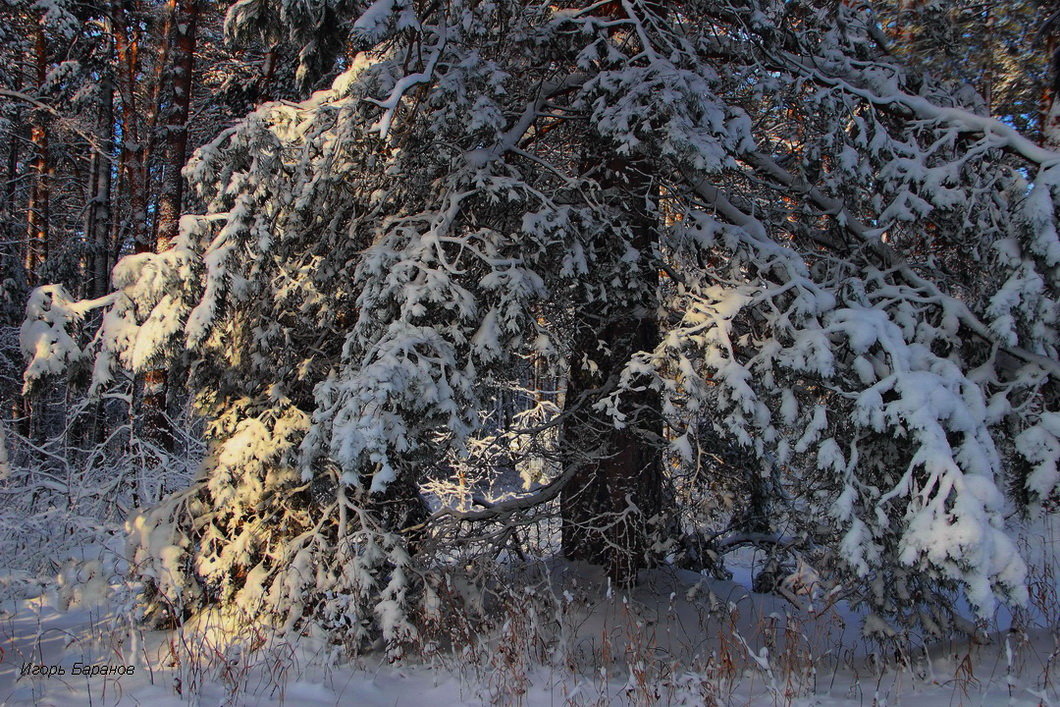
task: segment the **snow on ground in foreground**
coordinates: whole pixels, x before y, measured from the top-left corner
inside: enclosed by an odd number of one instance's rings
[[[859,620],[842,603],[802,612],[778,596],[751,593],[739,583],[708,579],[689,572],[662,570],[650,573],[628,597],[609,591],[605,580],[585,566],[561,564],[552,567],[552,584],[563,606],[559,632],[553,631],[548,646],[528,639],[529,613],[516,610],[498,635],[428,661],[389,664],[380,658],[342,659],[335,648],[307,638],[296,644],[261,641],[253,650],[223,641],[225,632],[206,618],[180,632],[150,632],[130,623],[128,610],[105,605],[98,575],[91,575],[75,592],[50,589],[38,597],[10,599],[0,606],[0,705],[130,705],[235,704],[288,705],[619,704],[747,704],[1060,705],[1060,654],[1056,575],[1043,576],[1037,587],[1041,601],[1030,610],[1033,627],[1024,633],[1010,632],[1011,615],[999,616],[998,630],[981,643],[952,642],[935,645],[909,667],[881,669],[859,633]],[[1030,551],[1032,561],[1054,562],[1057,533],[1050,532]],[[74,675],[77,666],[131,666],[126,675]],[[25,663],[63,668],[64,675],[20,676]],[[74,608],[61,609],[74,597]]]

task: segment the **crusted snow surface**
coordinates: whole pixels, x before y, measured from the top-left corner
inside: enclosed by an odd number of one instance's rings
[[[1060,524],[1048,516],[1024,534],[1024,551],[1035,572],[1035,588],[1045,599],[1016,615],[1002,611],[985,624],[975,640],[929,643],[906,665],[894,664],[869,637],[888,634],[886,621],[852,611],[841,598],[814,595],[815,574],[808,567],[798,568],[782,582],[782,595],[753,593],[747,587],[763,559],[752,547],[732,555],[733,582],[668,568],[642,574],[640,584],[628,593],[615,590],[596,567],[555,561],[548,564],[537,590],[552,594],[555,616],[539,616],[526,607],[453,651],[391,664],[381,654],[349,659],[327,638],[310,634],[296,640],[273,641],[263,634],[249,643],[231,638],[246,627],[212,612],[197,616],[178,631],[149,631],[131,621],[130,593],[119,585],[104,587],[99,563],[84,562],[77,571],[66,571],[61,584],[42,587],[33,598],[8,599],[0,607],[0,703],[11,705],[105,704],[109,705],[256,704],[268,705],[579,704],[801,704],[805,705],[888,704],[949,705],[973,700],[980,704],[1053,705],[1060,697],[1055,675],[1059,643],[1056,562],[1060,549]],[[86,666],[124,666],[124,674],[83,675]],[[27,665],[63,669],[64,675],[21,675]],[[532,635],[543,635],[545,650],[536,650]]]

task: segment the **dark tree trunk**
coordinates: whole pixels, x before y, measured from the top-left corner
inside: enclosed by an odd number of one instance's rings
[[[176,236],[183,203],[183,179],[181,171],[187,158],[188,123],[193,85],[194,60],[199,9],[196,0],[178,0],[174,9],[175,52],[171,69],[173,94],[166,121],[166,148],[163,180],[159,197],[157,225],[156,250],[160,252],[168,248]]]
[[[48,256],[50,208],[50,197],[48,139],[45,111],[36,106],[31,112],[30,127],[30,137],[32,160],[30,170],[30,185],[26,208],[26,228],[22,254],[22,266],[27,281],[31,286],[38,284],[39,272]],[[44,445],[48,402],[41,393],[22,396],[22,433],[39,445]],[[46,80],[47,72],[47,43],[45,33],[45,19],[43,14],[35,20],[33,30],[33,65],[36,92],[40,95]]]
[[[656,249],[658,223],[649,206],[651,184],[634,163],[616,158],[608,165],[600,182],[607,192],[619,193],[632,235],[631,245],[639,252],[636,283],[607,304],[587,298],[576,310],[575,338],[565,402],[569,415],[562,428],[562,447],[566,452],[571,475],[564,489],[561,502],[563,551],[566,558],[604,565],[613,580],[624,585],[634,582],[638,570],[651,565],[652,526],[662,509],[661,404],[659,393],[641,380],[632,380],[630,390],[622,395],[619,410],[625,417],[623,429],[617,429],[610,413],[593,406],[617,384],[621,372],[634,353],[654,350],[660,339],[657,317],[658,267]],[[600,235],[592,245],[599,268],[619,267],[625,246],[609,233]]]
[[[631,245],[639,254],[635,284],[603,304],[584,290],[585,302],[575,304],[574,338],[564,408],[569,415],[562,427],[561,442],[570,476],[561,496],[562,548],[565,557],[605,565],[610,578],[623,586],[635,582],[638,570],[650,566],[653,526],[662,509],[662,424],[660,395],[642,380],[632,380],[618,407],[625,425],[619,430],[609,412],[593,408],[618,382],[622,370],[636,351],[652,351],[660,341],[658,322],[658,222],[653,204],[655,195],[646,162],[614,156],[603,166],[598,181],[625,215],[631,234]],[[619,270],[626,245],[607,233],[598,235],[592,244],[598,268]],[[615,2],[603,4],[597,13],[614,20],[628,15],[628,6]],[[637,4],[637,10],[660,18],[667,12],[663,3],[651,1]]]
[[[37,269],[47,259],[50,196],[48,178],[49,169],[47,133],[45,123],[46,117],[43,110],[34,109],[30,132],[34,156],[31,168],[31,184],[27,210],[27,234],[24,255],[24,266],[31,283],[36,284]],[[39,92],[45,83],[47,71],[47,46],[43,14],[34,25],[34,63],[37,88]]]
[[[3,207],[5,247],[17,246],[8,254],[13,255],[15,260],[20,260],[17,245],[22,239],[22,219],[16,215],[18,210],[16,200],[16,186],[19,180],[19,148],[24,139],[23,131],[19,125],[9,135],[4,192],[4,203]],[[22,87],[22,72],[15,72],[13,77],[15,82],[14,90],[21,91]]]
[[[85,234],[88,253],[84,263],[84,282],[81,296],[88,298],[97,298],[105,295],[110,289],[112,214],[112,163],[114,147],[114,84],[111,76],[108,72],[100,82],[100,99],[96,130],[96,140],[93,150],[90,167]],[[91,413],[84,417],[75,426],[74,433],[79,435],[84,447],[91,448],[101,443],[106,435],[103,400],[99,399],[92,403]]]
[[[114,87],[108,76],[100,83],[101,99],[98,118],[97,141],[91,163],[89,197],[86,227],[86,237],[89,243],[90,255],[86,264],[86,296],[94,298],[104,295],[109,288],[111,216],[111,163],[114,133]]]
[[[161,252],[169,248],[177,234],[183,203],[183,178],[181,172],[187,157],[188,123],[193,86],[194,60],[199,9],[197,0],[178,0],[174,3],[171,27],[175,51],[165,53],[173,59],[168,71],[172,81],[172,91],[167,108],[165,124],[165,151],[163,163],[163,174],[158,203],[154,251]],[[155,369],[143,375],[141,413],[143,428],[148,437],[164,449],[172,451],[175,445],[174,432],[167,412],[176,406],[167,404],[167,398],[171,393],[168,372],[164,369]]]
[[[127,204],[126,218],[118,227],[114,240],[114,257],[118,256],[127,239],[131,238],[135,252],[152,251],[154,246],[147,224],[147,186],[146,137],[141,129],[143,120],[137,98],[138,87],[141,79],[139,30],[135,9],[119,2],[114,2],[112,23],[113,39],[118,61],[119,81],[118,86],[121,99],[121,149],[119,161],[120,186],[121,194]]]

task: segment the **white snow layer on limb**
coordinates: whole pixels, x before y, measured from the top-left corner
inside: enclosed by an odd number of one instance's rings
[[[1000,343],[1013,355],[1046,371],[1055,380],[1060,380],[1060,363],[1057,359],[1056,324],[1060,311],[1056,289],[1057,268],[1047,263],[1057,254],[1054,195],[1050,187],[1060,173],[1060,154],[1041,147],[1002,121],[952,104],[958,99],[938,87],[922,86],[927,95],[914,95],[904,90],[899,72],[879,64],[854,62],[840,44],[813,62],[786,49],[762,48],[764,61],[797,81],[809,80],[828,88],[821,92],[852,111],[859,105],[918,119],[921,125],[932,128],[935,142],[921,143],[902,133],[895,135],[869,112],[855,118],[857,147],[870,149],[873,159],[891,156],[878,172],[891,177],[864,187],[877,192],[888,180],[895,191],[888,196],[903,219],[919,220],[908,207],[913,204],[920,214],[956,209],[971,213],[992,189],[961,187],[959,175],[978,172],[997,175],[997,163],[986,159],[1003,151],[1032,164],[1037,172],[1032,200],[1014,193],[1015,210],[1002,216],[1002,223],[1021,218],[1016,212],[1023,211],[1032,233],[1023,240],[1024,261],[1039,262],[1009,282],[990,313],[991,321],[983,322],[964,301],[950,297],[952,310],[969,330],[993,343]],[[841,181],[824,189],[786,171],[763,154],[748,154],[749,162],[770,176],[806,195],[823,212],[834,216],[839,224],[868,244],[900,268],[904,279],[934,296],[947,296],[933,283],[912,270],[879,236],[883,229],[869,229],[859,218],[860,214],[834,192],[844,192]],[[847,19],[828,40],[861,41],[867,16]],[[979,135],[979,140],[947,157],[946,150],[970,135]],[[1051,282],[1052,293],[1034,291],[1038,277]],[[1023,307],[1009,307],[1020,293],[1027,297]],[[991,240],[1005,239],[1015,228],[1004,229]]]
[[[542,279],[520,258],[502,257],[501,252],[520,246],[518,234],[506,236],[488,229],[463,234],[456,225],[462,202],[477,194],[454,183],[452,193],[440,197],[446,208],[401,220],[361,257],[355,276],[362,285],[358,299],[359,319],[344,348],[343,363],[335,376],[317,386],[313,427],[303,443],[305,469],[324,447],[345,472],[344,481],[360,484],[362,471],[372,473],[371,492],[383,492],[397,477],[403,458],[424,450],[425,434],[444,428],[448,444],[459,451],[478,424],[477,364],[496,360],[509,341],[528,325],[531,302],[545,293]],[[475,292],[458,276],[475,265],[482,269]],[[562,230],[567,222],[563,217],[536,224],[543,235]],[[488,187],[492,181],[482,173],[476,179]]]
[[[345,481],[359,484],[360,470],[372,470],[371,492],[381,492],[396,479],[401,458],[419,451],[423,426],[446,424],[455,435],[465,435],[472,422],[459,398],[468,396],[475,378],[473,369],[463,369],[457,359],[453,345],[432,328],[406,325],[395,322],[374,348],[370,361],[338,380],[331,380],[318,386],[316,393],[319,407],[313,418],[314,426],[302,445],[311,458],[323,435],[327,435],[330,456],[346,471]]]
[[[1060,237],[1057,232],[1056,202],[1060,192],[1060,153],[1056,153],[1057,162],[1041,168],[1035,178],[1023,206],[1023,214],[1031,229],[1030,250],[1041,259],[1046,267],[1053,268],[1060,266]]]
[[[1025,566],[1003,528],[1004,499],[995,482],[1001,463],[986,425],[986,406],[978,387],[967,380],[950,362],[914,351],[926,360],[914,361],[910,371],[900,371],[877,384],[859,399],[858,419],[881,425],[882,431],[907,437],[917,449],[899,483],[880,498],[877,505],[884,508],[895,498],[906,498],[905,527],[901,535],[900,558],[910,566],[925,561],[945,574],[965,582],[972,602],[984,616],[994,609],[994,588],[1021,602],[1025,597]],[[880,394],[888,390],[899,397],[883,404]]]
[[[407,621],[415,578],[405,568],[411,563],[401,536],[379,531],[358,500],[354,502],[340,485],[333,496],[307,503],[306,487],[297,488],[296,445],[308,424],[305,414],[293,407],[256,416],[229,414],[220,423],[235,428],[214,446],[208,465],[210,472],[189,489],[173,495],[129,521],[130,553],[137,573],[148,581],[145,594],[147,617],[167,619],[200,609],[204,601],[217,601],[222,617],[242,625],[261,617],[275,622],[280,632],[320,629],[339,632],[355,646],[376,638],[373,625],[377,625],[392,655],[415,636],[415,628]],[[197,515],[204,508],[210,509],[210,523],[200,523]]]
[[[59,374],[65,371],[67,365],[78,360],[83,353],[75,338],[74,327],[81,322],[86,313],[94,309],[107,306],[113,301],[113,294],[94,300],[74,301],[60,285],[47,285],[33,289],[26,307],[26,317],[20,329],[20,344],[23,354],[28,360],[24,375],[25,391],[35,382],[49,375]]]
[[[1060,460],[1060,412],[1046,412],[1041,413],[1037,422],[1016,437],[1016,449],[1033,465],[1033,469],[1026,479],[1026,488],[1039,502],[1048,499],[1060,486],[1060,472],[1057,467]]]
[[[92,345],[95,356],[91,390],[93,394],[110,383],[116,370],[121,369],[139,373],[161,365],[177,345],[188,315],[188,291],[195,281],[192,265],[195,257],[189,246],[190,232],[198,228],[195,218],[183,217],[180,223],[180,233],[172,248],[161,253],[144,253],[125,256],[116,264],[112,273],[113,292]]]
[[[863,355],[876,347],[885,357],[891,374],[858,393],[855,420],[860,427],[905,439],[912,445],[913,456],[897,484],[881,496],[874,505],[885,512],[895,499],[903,499],[905,516],[900,545],[900,561],[963,581],[970,599],[984,617],[995,608],[995,590],[1021,603],[1025,598],[1026,569],[1004,527],[1005,500],[995,480],[1003,468],[989,428],[988,410],[982,390],[951,361],[937,356],[926,346],[916,341],[909,342],[883,309],[838,309],[827,318],[829,332],[844,334],[852,351]],[[851,545],[864,535],[861,524],[853,524],[843,545]]]
[[[139,373],[160,364],[184,328],[188,310],[186,302],[189,286],[195,280],[192,265],[195,256],[189,245],[201,219],[182,217],[181,234],[171,249],[161,253],[146,253],[124,256],[111,271],[114,292],[93,300],[73,301],[61,286],[50,285],[37,288],[31,293],[20,335],[23,353],[29,360],[24,375],[26,387],[46,375],[63,373],[68,365],[87,355],[94,355],[91,393],[108,384],[117,367]],[[87,313],[97,309],[104,309],[99,329],[84,350],[77,343],[75,329]]]
[[[704,365],[714,385],[701,389],[724,422],[715,422],[761,454],[770,449],[780,463],[801,463],[793,455],[813,455],[815,467],[836,475],[841,491],[831,513],[846,529],[841,545],[852,568],[862,576],[877,565],[883,551],[878,539],[896,532],[900,541],[898,560],[930,575],[963,582],[971,600],[983,614],[993,610],[996,592],[1018,602],[1024,598],[1025,567],[1004,530],[1004,499],[995,481],[1003,467],[989,428],[990,419],[983,391],[952,361],[934,354],[930,346],[940,337],[952,339],[957,333],[956,326],[928,327],[923,323],[938,312],[946,322],[946,298],[924,300],[915,291],[894,287],[868,270],[869,281],[846,282],[854,301],[840,300],[812,278],[801,254],[764,236],[764,225],[735,209],[719,192],[703,187],[702,191],[734,225],[724,226],[705,214],[685,214],[680,236],[700,246],[729,252],[717,260],[735,271],[745,262],[764,275],[760,284],[733,301],[719,285],[703,291],[690,280],[682,283],[685,317],[663,344],[700,360],[683,367],[686,390],[696,390],[688,373]],[[852,442],[846,453],[829,434],[824,404],[797,406],[785,384],[788,372],[822,378],[857,400],[854,416],[846,422],[889,439],[906,439],[911,451],[907,468],[893,487],[881,489],[883,497],[864,496],[859,488],[880,484],[882,479],[863,478],[859,461],[879,455],[868,442]],[[743,309],[751,313],[749,321],[768,323],[763,339],[745,341],[743,353],[733,342],[733,317]],[[738,304],[724,317],[710,316],[710,301],[728,300]],[[842,349],[849,349],[852,372],[843,364]],[[724,282],[724,269],[709,279]],[[896,512],[903,518],[900,527],[893,527]]]
[[[420,24],[415,15],[412,3],[408,0],[374,0],[353,23],[351,34],[352,40],[357,47],[371,47],[377,45],[386,38],[391,31],[400,31],[406,29],[418,29]]]
[[[1012,233],[992,244],[998,261],[1009,275],[990,300],[986,313],[990,320],[990,326],[1009,347],[1019,344],[1053,360],[1059,358],[1058,331],[1060,324],[1060,241],[1056,226],[1058,210],[1057,201],[1060,196],[1060,164],[1052,164],[1038,170],[1034,180],[1028,185],[1023,185],[1025,194],[1020,200],[1020,206]]]
[[[900,499],[905,509],[899,549],[901,562],[964,582],[971,601],[984,616],[996,606],[994,589],[1020,603],[1025,597],[1025,566],[1004,529],[1005,500],[996,483],[1003,467],[989,428],[989,415],[983,391],[950,360],[936,356],[928,346],[910,340],[882,309],[846,308],[837,310],[826,318],[829,334],[842,333],[853,353],[882,355],[889,375],[858,392],[854,418],[858,427],[907,440],[914,454],[898,482],[875,501],[876,513],[852,524],[842,545],[850,550],[867,539],[863,524],[887,526],[893,504]],[[835,509],[839,517],[851,518],[849,499]],[[877,554],[871,547],[853,554],[854,559]],[[865,571],[868,564],[856,559],[860,571]],[[866,479],[862,482],[880,484],[878,479]]]
[[[144,608],[148,611],[171,612],[179,615],[186,604],[193,604],[201,595],[201,590],[195,580],[190,576],[187,558],[190,541],[177,527],[186,517],[185,501],[192,496],[192,490],[186,490],[166,499],[164,503],[135,515],[126,522],[126,530],[128,541],[128,555],[131,559],[131,564],[140,577],[153,584],[155,595],[152,599],[152,605]]]
[[[435,66],[445,51],[447,40],[444,31],[438,35],[436,46],[431,49],[426,67],[422,71],[405,76],[398,80],[385,100],[366,99],[382,108],[384,112],[372,129],[378,132],[381,139],[386,140],[390,132],[398,108],[406,94],[415,86],[427,83],[434,79]]]
[[[586,102],[592,109],[592,124],[599,133],[615,140],[619,154],[632,154],[646,139],[659,148],[662,156],[686,162],[698,173],[713,173],[735,164],[732,156],[753,147],[750,121],[740,109],[728,105],[714,94],[715,76],[680,68],[666,61],[658,60],[643,68],[632,68],[603,72],[585,84]]]
[[[1011,151],[1030,162],[1041,167],[1050,167],[1060,164],[1060,153],[1040,146],[1003,121],[989,116],[980,115],[961,107],[940,105],[923,96],[910,94],[901,89],[891,71],[852,70],[848,58],[838,54],[826,62],[808,63],[804,58],[785,52],[777,52],[771,56],[781,65],[825,85],[838,87],[845,92],[859,97],[877,106],[904,109],[920,119],[954,126],[965,132],[982,134],[990,140],[994,146]]]

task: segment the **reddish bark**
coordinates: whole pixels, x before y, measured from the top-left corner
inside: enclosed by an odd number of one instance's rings
[[[184,186],[181,171],[187,158],[188,124],[192,94],[199,8],[197,0],[172,0],[163,38],[164,48],[160,61],[169,64],[158,73],[146,130],[153,136],[157,117],[163,109],[161,105],[165,99],[165,149],[162,162],[162,173],[153,238],[138,239],[136,246],[138,252],[160,252],[169,248],[177,234],[183,204]],[[161,447],[172,450],[174,444],[172,424],[166,414],[169,389],[168,372],[162,368],[147,372],[142,378],[141,421],[145,435]],[[163,100],[162,77],[169,78],[169,94]],[[145,159],[151,154],[149,144]]]
[[[119,249],[124,238],[131,235],[136,253],[152,251],[154,245],[149,238],[147,226],[147,182],[146,147],[140,127],[141,120],[137,100],[137,89],[140,79],[139,36],[132,13],[123,5],[112,21],[115,48],[119,61],[119,76],[118,87],[121,100],[121,128],[122,132],[121,151],[119,158],[120,190],[129,205],[127,222],[114,240]]]
[[[30,136],[34,157],[31,167],[31,185],[27,209],[27,234],[23,260],[27,276],[33,280],[39,265],[46,260],[48,251],[48,235],[50,200],[48,141],[44,112],[38,109],[33,112],[33,119],[30,128]],[[41,15],[34,27],[34,62],[37,89],[43,88],[47,73],[47,46],[44,29],[44,19]]]
[[[164,174],[158,206],[156,250],[166,250],[176,236],[182,207],[183,189],[183,179],[181,171],[187,158],[188,123],[193,84],[194,59],[199,8],[196,0],[177,0],[174,10],[175,52],[172,69],[172,101],[166,121],[166,151],[164,165]]]

